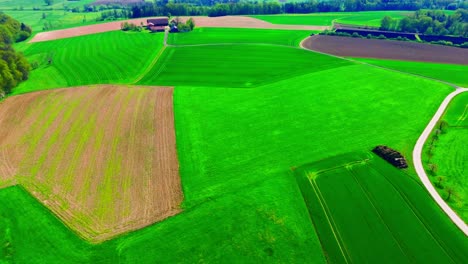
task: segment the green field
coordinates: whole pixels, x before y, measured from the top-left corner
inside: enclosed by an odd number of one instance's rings
[[[421,62],[402,61],[392,60],[372,59],[364,58],[353,58],[353,59],[378,66],[406,72],[440,80],[452,83],[464,87],[468,87],[468,65],[448,64],[437,63]]]
[[[468,242],[463,234],[446,216],[421,185],[404,173],[373,154],[357,154],[353,153],[303,166],[296,170],[296,177],[313,222],[330,263],[463,263],[468,257]]]
[[[300,49],[260,44],[258,45],[226,45],[183,47],[168,47],[155,66],[140,82],[140,84],[177,85],[192,85],[222,87],[233,87],[240,88],[255,87],[262,84],[269,83],[315,71],[320,71],[350,64],[345,61],[332,58],[328,56],[311,53]],[[186,78],[186,73],[192,78]]]
[[[452,188],[454,192],[448,203],[458,214],[465,222],[468,222],[468,190],[465,185],[468,180],[468,151],[466,145],[468,141],[468,93],[462,93],[454,98],[442,119],[448,122],[448,127],[438,137],[438,139],[433,142],[431,137],[427,142],[425,148],[423,161],[434,185],[444,199],[448,198],[447,188]],[[435,172],[432,172],[428,164],[434,164],[438,167]],[[431,152],[432,156],[427,153]],[[432,148],[429,146],[433,144]]]
[[[65,12],[57,10],[51,11],[13,11],[7,10],[3,12],[19,21],[24,23],[32,27],[33,33],[37,33],[45,30],[45,24],[47,24],[48,30],[55,30],[72,27],[76,27],[90,24],[99,23],[95,20],[100,17],[102,13],[98,12],[80,13]],[[43,18],[43,14],[45,14],[45,18]]]
[[[163,44],[163,34],[150,34],[146,32],[138,33],[126,33],[119,30],[105,33],[89,35],[78,37],[24,45],[20,47],[30,61],[39,63],[39,68],[31,72],[29,81],[23,83],[15,89],[14,93],[16,94],[39,90],[89,84],[112,83],[131,83],[147,67],[151,64],[152,60],[147,58],[153,58],[158,54]],[[51,64],[47,63],[49,58],[52,58]],[[151,43],[150,49],[147,44]]]
[[[195,28],[194,31],[183,34],[169,34],[168,40],[168,44],[173,45],[194,45],[205,44],[228,43],[241,43],[252,44],[256,43],[284,45],[291,46],[299,46],[299,43],[313,32],[309,31],[291,30],[252,29],[232,28]]]
[[[41,62],[39,69],[32,71],[30,79],[15,90],[16,94],[37,90],[94,83],[131,83],[147,72],[138,84],[175,86],[174,99],[177,145],[184,196],[183,212],[164,221],[95,246],[79,240],[44,208],[18,187],[0,190],[0,229],[0,235],[9,233],[16,236],[10,239],[17,264],[31,261],[49,263],[83,263],[129,263],[216,262],[245,263],[257,262],[303,263],[325,263],[325,256],[291,168],[344,153],[371,150],[375,145],[386,144],[410,157],[416,140],[442,100],[453,88],[434,81],[355,63],[293,47],[277,46],[272,44],[293,45],[297,38],[291,33],[274,33],[289,39],[279,43],[271,31],[255,31],[255,43],[264,36],[265,44],[247,44],[239,37],[253,35],[245,30],[217,29],[204,36],[199,30],[170,40],[178,44],[221,42],[215,35],[233,35],[231,40],[242,43],[188,47],[167,47],[157,61],[163,34],[113,32],[21,46],[28,58]],[[431,226],[441,224],[440,231],[447,226],[446,219],[439,217],[439,210],[432,213],[425,223]],[[416,196],[418,206],[431,206],[427,196]],[[414,191],[409,183],[401,183],[401,189]],[[54,50],[52,64],[48,66],[47,57]],[[455,238],[453,250],[460,249]]]
[[[55,9],[63,9],[64,5],[69,8],[80,7],[93,2],[96,0],[87,0],[71,1],[67,0],[63,1],[58,0],[54,1],[54,4],[47,6],[44,0],[0,0],[0,10],[19,10],[23,9],[26,10],[32,10],[33,8],[46,9],[52,8]]]
[[[274,15],[256,15],[251,17],[257,18],[274,24],[310,25],[321,25],[325,26],[332,25],[332,22],[347,24],[379,27],[382,18],[387,15],[395,19],[400,19],[412,12],[406,11],[364,11],[362,12],[333,12],[323,13],[301,14],[292,14],[284,15],[286,14]]]

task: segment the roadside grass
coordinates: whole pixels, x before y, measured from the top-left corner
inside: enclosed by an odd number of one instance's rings
[[[5,10],[4,13],[14,18],[19,21],[31,26],[33,30],[33,34],[44,31],[61,29],[81,26],[98,23],[104,23],[102,22],[97,22],[96,19],[100,17],[100,12],[77,13],[71,12],[65,12],[60,10],[44,11],[17,11]],[[48,30],[44,30],[46,23]],[[43,14],[45,14],[45,18],[43,18]]]
[[[428,77],[456,84],[463,87],[468,87],[468,74],[466,74],[468,71],[468,65],[450,64],[437,63],[404,61],[392,60],[373,59],[363,58],[352,58],[355,60],[361,61],[367,63],[383,67]]]
[[[366,26],[380,26],[380,22],[383,17],[387,15],[395,19],[402,19],[407,14],[412,13],[408,11],[364,11],[362,12],[332,12],[322,13],[300,14],[261,15],[254,15],[252,17],[266,21],[275,24],[307,25],[320,25],[327,26],[332,25],[333,20],[338,23]]]
[[[300,42],[314,32],[306,30],[303,31],[299,30],[291,30],[257,29],[227,28],[196,28],[191,32],[180,34],[169,34],[168,40],[168,44],[173,45],[193,45],[202,44],[237,43],[247,43],[272,44],[292,46],[299,46]]]
[[[296,178],[325,252],[329,252],[327,260],[331,263],[360,263],[364,262],[379,263],[460,263],[468,258],[468,242],[463,234],[445,215],[420,184],[402,171],[395,168],[382,159],[370,153],[355,153],[336,157],[300,167],[295,172]]]
[[[468,191],[465,184],[468,180],[468,151],[466,145],[468,141],[468,93],[462,93],[453,99],[441,120],[448,122],[448,127],[439,135],[437,140],[432,140],[435,134],[435,130],[426,143],[423,154],[423,161],[427,172],[431,180],[441,196],[445,199],[455,212],[466,222],[468,222]],[[453,190],[450,199],[447,201],[449,187]],[[434,164],[436,169],[431,169]]]
[[[150,58],[156,56],[163,45],[164,34],[150,34],[146,32],[128,34],[121,31],[114,31],[103,33],[50,41],[34,43],[21,46],[21,49],[31,63],[38,63],[38,68],[30,72],[30,79],[15,88],[13,94],[18,94],[40,90],[73,86],[92,84],[114,83],[119,84],[132,82],[134,78],[147,68],[151,62]],[[51,63],[47,63],[50,57]]]
[[[139,83],[146,85],[154,84],[163,85],[196,85],[200,86],[244,88],[255,87],[266,83],[270,83],[284,79],[305,74],[314,71],[318,71],[348,65],[348,62],[328,56],[309,52],[301,49],[259,44],[255,45],[248,45],[239,44],[235,45],[222,45],[187,47],[168,47],[154,67],[149,72]]]

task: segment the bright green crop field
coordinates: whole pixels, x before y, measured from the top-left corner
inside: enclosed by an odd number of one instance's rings
[[[100,12],[79,13],[65,12],[59,10],[47,11],[15,11],[5,10],[4,13],[14,18],[19,21],[24,23],[32,27],[33,33],[44,31],[45,23],[48,26],[49,30],[55,30],[72,27],[76,27],[91,24],[97,23],[95,19],[100,17]],[[43,18],[43,14],[45,14],[45,18]]]
[[[443,129],[443,133],[439,134],[438,139],[434,141],[430,137],[425,147],[424,160],[428,172],[434,185],[440,194],[459,215],[465,222],[468,222],[468,191],[467,187],[468,175],[468,152],[467,148],[468,136],[468,93],[462,93],[454,98],[442,119],[448,122],[448,127]],[[448,191],[451,188],[454,192],[448,200]],[[432,171],[429,164],[435,164],[436,170]]]
[[[451,222],[418,182],[380,158],[372,154],[353,153],[303,166],[296,170],[296,177],[313,222],[330,263],[463,263],[468,257],[468,242],[462,232]]]
[[[46,9],[52,8],[55,9],[63,9],[64,5],[69,8],[80,7],[93,2],[96,0],[84,0],[74,1],[64,0],[66,1],[57,0],[53,1],[53,5],[47,6],[44,0],[0,0],[0,10],[18,10],[22,9],[27,10],[32,10],[33,8]]]
[[[380,27],[380,23],[382,18],[387,15],[395,19],[400,19],[412,12],[406,11],[367,11],[363,12],[334,12],[322,13],[302,14],[294,15],[290,14],[272,15],[257,15],[252,17],[256,18],[275,24],[309,25],[321,25],[325,26],[332,25],[333,20],[338,23],[357,25]]]
[[[148,85],[152,84],[165,85],[195,85],[204,86],[245,88],[273,82],[315,71],[325,70],[350,64],[348,62],[317,54],[296,48],[270,45],[226,45],[183,47],[168,47],[151,71],[141,80],[140,84]]]
[[[452,91],[451,87],[437,82],[356,63],[292,47],[301,36],[286,32],[215,29],[171,37],[170,41],[178,45],[207,44],[211,45],[161,48],[163,34],[113,32],[21,46],[28,58],[40,62],[39,68],[31,72],[31,78],[15,90],[16,94],[40,90],[96,83],[132,83],[145,73],[138,84],[175,86],[174,107],[177,147],[184,197],[183,212],[156,224],[97,245],[92,245],[77,238],[45,208],[18,186],[0,190],[0,241],[10,241],[3,254],[19,263],[26,263],[32,259],[39,263],[117,263],[192,262],[225,263],[277,262],[284,263],[326,263],[326,257],[322,251],[323,243],[318,236],[291,168],[344,153],[369,150],[380,144],[391,146],[409,157],[419,135],[445,96]],[[439,231],[447,231],[445,235],[438,235],[443,242],[450,233],[455,239],[448,241],[448,254],[454,258],[466,251],[466,246],[459,239],[424,192],[420,190],[424,195],[419,195],[405,204],[417,204],[424,213],[423,223],[429,226],[440,225]],[[414,191],[414,182],[405,181],[396,188],[409,193]],[[418,254],[425,245],[402,245]],[[218,45],[224,35],[232,35],[230,41],[239,43]],[[357,259],[364,259],[357,246],[353,247]],[[435,250],[431,253],[441,261],[445,258]],[[251,36],[256,44],[250,44],[242,36]],[[426,245],[428,251],[436,248],[432,241]],[[423,260],[426,255],[413,256],[415,261]],[[411,225],[419,228],[413,232],[423,232],[422,225]],[[53,59],[49,66],[47,59],[51,54]],[[340,258],[338,254],[327,257]],[[450,253],[461,249],[460,253]]]
[[[79,37],[29,44],[20,47],[31,62],[38,62],[39,68],[31,72],[29,81],[23,83],[14,90],[15,94],[38,90],[90,84],[111,83],[130,83],[139,76],[143,70],[151,64],[152,60],[159,52],[163,45],[163,34],[149,34],[145,32],[137,33],[129,33],[118,31],[107,32],[107,33],[88,35]],[[49,65],[49,58],[52,59]]]
[[[193,45],[206,44],[227,43],[234,44],[232,43],[263,44],[272,44],[292,46],[298,46],[301,41],[313,33],[312,31],[290,30],[253,29],[231,28],[195,28],[194,31],[183,34],[169,34],[168,40],[168,44],[173,45]]]
[[[444,81],[452,83],[464,87],[468,87],[468,65],[448,64],[437,63],[419,62],[406,61],[388,60],[377,59],[359,58],[353,58],[353,59],[367,63],[383,67],[401,71],[419,75]]]

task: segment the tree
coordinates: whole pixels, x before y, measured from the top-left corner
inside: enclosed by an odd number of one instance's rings
[[[384,16],[381,21],[381,25],[380,29],[383,30],[390,30],[391,28],[392,22],[392,18],[389,16]]]
[[[442,183],[445,179],[445,177],[443,176],[437,176],[436,179],[437,181],[435,185],[437,185],[435,186],[441,189],[443,188]]]
[[[54,1],[52,0],[44,0],[47,6],[49,6],[53,5]]]
[[[440,120],[442,121],[439,121],[438,126],[438,128],[441,132],[443,134],[447,133],[447,130],[449,126],[448,122],[444,120]]]
[[[438,168],[436,164],[429,164],[428,166],[430,171],[432,175],[436,175],[437,171]]]
[[[186,23],[187,25],[188,27],[189,25],[191,32],[195,27],[195,23],[193,19],[194,18],[189,18]]]
[[[449,201],[450,201],[451,197],[456,195],[455,189],[453,187],[449,186],[448,185],[445,189],[446,193],[447,193],[447,197],[446,200]]]

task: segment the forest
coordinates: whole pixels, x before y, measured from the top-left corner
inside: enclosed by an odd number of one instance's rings
[[[12,46],[16,42],[23,41],[30,36],[32,31],[30,27],[13,19],[9,16],[4,14],[0,14],[0,98],[4,97],[6,94],[10,93],[12,88],[22,81],[26,80],[28,77],[30,66],[24,56],[20,53],[16,52]]]
[[[393,19],[386,15],[382,20],[380,29],[385,30],[416,33],[422,33],[428,35],[450,35],[468,37],[468,10],[464,9],[458,9],[453,14],[449,15],[442,10],[418,10],[411,15],[399,20]]]
[[[258,1],[222,0],[177,0],[169,2],[168,0],[157,0],[153,2],[146,2],[142,4],[134,4],[126,6],[112,4],[106,5],[93,5],[85,6],[84,11],[102,11],[106,9],[114,9],[119,8],[132,10],[123,12],[123,14],[133,18],[149,16],[169,15],[176,16],[189,16],[204,15],[213,16],[267,14],[294,13],[336,12],[387,10],[408,10],[431,9],[443,9],[454,10],[468,7],[468,1],[446,0],[375,0],[371,1],[363,0],[341,0],[319,1],[314,0],[301,2],[285,3]]]

